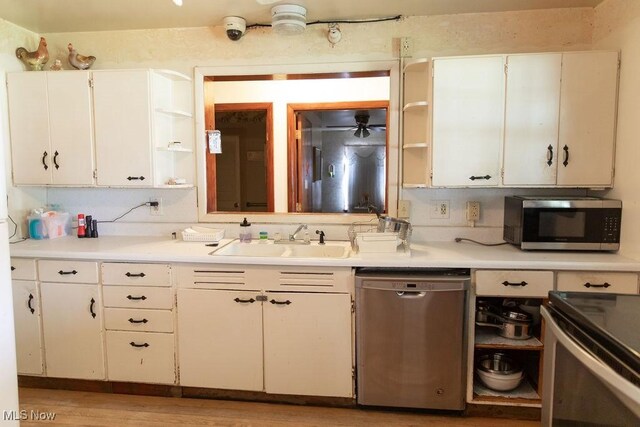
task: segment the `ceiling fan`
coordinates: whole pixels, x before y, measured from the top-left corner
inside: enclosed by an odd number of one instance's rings
[[[370,134],[371,131],[386,131],[386,124],[369,124],[370,115],[367,110],[357,110],[354,116],[355,126],[327,126],[322,130],[347,131],[355,130],[354,136],[358,138],[367,138]]]

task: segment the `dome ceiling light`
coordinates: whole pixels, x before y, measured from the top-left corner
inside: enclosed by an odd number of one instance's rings
[[[272,21],[271,26],[275,33],[288,35],[304,33],[306,26],[306,8],[302,6],[296,5],[284,4],[275,6],[271,9]]]

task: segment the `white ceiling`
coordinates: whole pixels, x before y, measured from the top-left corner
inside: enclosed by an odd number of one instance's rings
[[[221,25],[224,16],[243,16],[249,25],[256,23],[270,24],[270,9],[275,4],[298,4],[307,7],[307,21],[375,18],[398,15],[415,16],[560,8],[575,7],[595,7],[604,0],[365,0],[297,0],[283,1],[261,0],[183,0],[183,7],[176,7],[171,0],[0,0],[0,18],[38,33],[116,30],[187,27],[204,27]]]

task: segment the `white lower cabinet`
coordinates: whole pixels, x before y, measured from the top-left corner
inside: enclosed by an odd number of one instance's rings
[[[178,347],[180,374],[180,385],[224,389],[262,391],[267,393],[339,397],[353,397],[353,357],[351,297],[353,289],[353,279],[350,268],[323,269],[318,267],[236,266],[193,266],[182,266],[177,270],[178,284]],[[231,274],[236,274],[232,285],[229,279]],[[227,289],[231,286],[242,290]]]
[[[104,357],[100,290],[98,284],[50,283],[44,281],[41,285],[42,322],[45,347],[47,376],[84,379],[105,379],[105,364]]]
[[[19,374],[36,375],[43,375],[43,350],[41,328],[41,317],[40,300],[37,283],[36,281],[14,280],[12,282],[13,297],[14,319],[16,339],[16,346],[17,366]]]
[[[176,374],[174,334],[164,333],[136,332],[125,331],[106,331],[108,378],[112,381],[119,381],[170,384],[175,383]]]
[[[180,376],[180,385],[187,386],[241,390],[262,391],[264,387],[263,382],[263,349],[262,304],[256,299],[260,292],[192,289],[179,289],[178,294],[178,333]]]
[[[114,381],[171,384],[175,384],[177,380],[175,335],[174,320],[175,294],[171,284],[171,266],[167,264],[113,263],[103,262],[100,267],[103,288],[106,336],[107,380]]]
[[[306,395],[352,397],[351,322],[351,297],[347,294],[284,293],[268,292],[263,308],[264,324],[264,337],[265,391],[269,393]]]

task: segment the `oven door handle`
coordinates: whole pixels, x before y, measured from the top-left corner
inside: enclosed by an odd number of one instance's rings
[[[584,368],[588,370],[603,382],[606,387],[613,393],[638,417],[640,417],[640,397],[637,390],[637,387],[614,371],[614,370],[595,357],[578,344],[559,327],[549,312],[545,307],[541,307],[541,314],[544,318],[549,331],[556,339],[558,344],[560,344],[576,358],[580,361]]]

